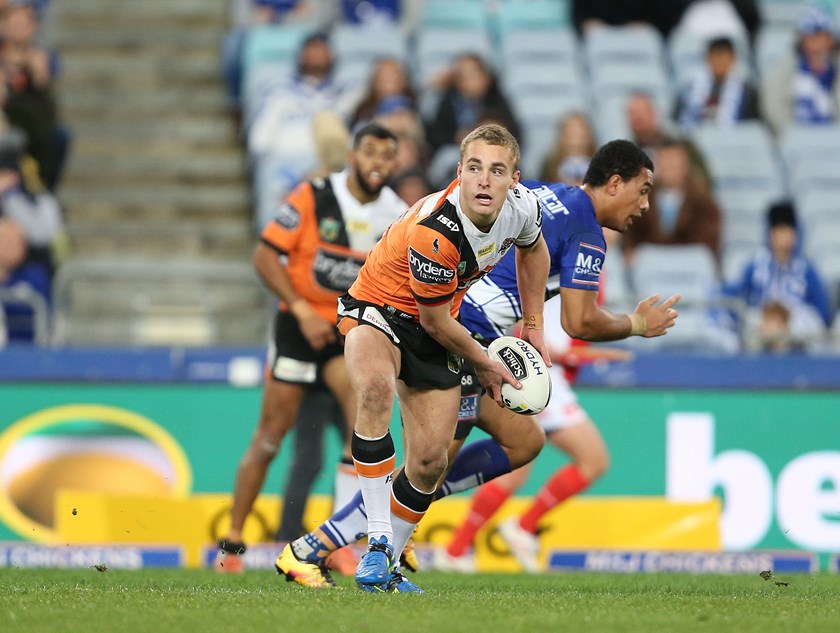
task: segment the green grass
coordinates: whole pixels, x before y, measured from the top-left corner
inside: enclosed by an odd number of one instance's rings
[[[625,633],[662,631],[753,632],[836,632],[840,627],[840,575],[793,575],[779,579],[790,583],[786,587],[755,576],[626,575],[581,573],[532,575],[486,574],[470,576],[425,572],[413,578],[427,590],[426,595],[370,595],[356,590],[347,579],[340,579],[340,589],[314,591],[297,586],[267,572],[252,571],[238,577],[219,577],[208,571],[184,570],[105,571],[87,570],[31,570],[0,568],[0,633],[32,632],[213,633],[217,631],[326,633],[473,632],[483,633],[608,631]]]

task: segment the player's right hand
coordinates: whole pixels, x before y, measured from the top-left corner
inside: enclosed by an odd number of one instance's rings
[[[643,300],[638,303],[635,313],[644,317],[647,327],[646,331],[642,336],[648,338],[660,336],[666,334],[667,330],[673,326],[679,314],[677,310],[673,307],[681,298],[680,294],[675,294],[658,305],[659,295],[654,295]]]
[[[501,362],[489,359],[480,366],[475,366],[477,376],[480,383],[486,391],[486,393],[492,397],[500,407],[505,407],[501,392],[502,384],[506,382],[518,389],[521,387],[521,383],[515,378]]]
[[[337,337],[335,327],[332,323],[324,319],[312,309],[305,317],[297,317],[300,330],[306,340],[313,350],[319,351],[328,345],[337,341]]]

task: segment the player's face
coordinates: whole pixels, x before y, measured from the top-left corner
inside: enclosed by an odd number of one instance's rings
[[[513,155],[509,148],[497,145],[491,145],[482,140],[475,140],[467,145],[457,171],[460,184],[460,202],[462,211],[479,229],[489,229],[497,217],[506,199],[508,191],[518,183],[520,172],[516,170]]]
[[[650,207],[649,195],[653,187],[653,172],[644,167],[635,178],[627,181],[620,180],[615,184],[614,211],[611,215],[611,222],[604,226],[619,231],[626,231],[632,224],[635,219],[640,218]]]
[[[350,154],[350,165],[354,172],[358,185],[367,196],[376,196],[393,174],[396,166],[397,144],[393,139],[379,139],[373,136],[366,136],[361,139],[358,147]]]

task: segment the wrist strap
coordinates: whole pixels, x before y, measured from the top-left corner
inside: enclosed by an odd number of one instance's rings
[[[542,313],[537,314],[529,314],[523,315],[523,329],[544,330],[544,317]]]
[[[647,327],[646,318],[642,315],[636,313],[628,315],[630,319],[631,325],[630,336],[638,336],[642,335],[647,331]]]

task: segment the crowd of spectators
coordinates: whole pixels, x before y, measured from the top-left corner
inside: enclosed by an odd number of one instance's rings
[[[41,42],[40,20],[48,9],[48,2],[31,0],[6,0],[0,3],[0,244],[0,303],[1,341],[31,342],[44,332],[36,332],[36,324],[46,318],[51,299],[51,281],[57,265],[64,231],[62,212],[55,194],[59,185],[69,146],[69,134],[60,119],[54,92],[54,82],[60,68],[58,55]]]
[[[762,30],[760,2],[720,0],[623,3],[605,2],[568,2],[567,30],[573,30],[578,49],[584,51],[589,35],[603,28],[626,29],[655,27],[662,40],[662,66],[669,63],[669,47],[679,38],[694,38],[702,44],[690,73],[672,69],[666,110],[661,94],[653,94],[643,86],[626,85],[619,128],[603,124],[597,82],[589,86],[591,94],[581,108],[559,108],[550,129],[539,129],[539,134],[554,137],[537,159],[535,178],[579,184],[595,147],[607,140],[604,130],[622,129],[651,155],[656,165],[656,187],[650,212],[616,243],[612,257],[622,257],[622,268],[632,269],[635,252],[641,244],[703,244],[712,253],[718,270],[712,294],[731,303],[734,296],[760,311],[770,302],[788,310],[793,326],[797,323],[790,293],[763,294],[758,306],[755,292],[733,291],[734,280],[722,274],[729,264],[728,235],[731,211],[720,187],[719,170],[698,146],[696,132],[706,126],[733,127],[752,122],[767,128],[778,143],[788,125],[838,125],[840,82],[834,81],[838,63],[832,10],[803,4],[789,58],[757,72],[757,42]],[[297,182],[311,174],[316,164],[314,116],[326,109],[343,119],[348,129],[375,118],[393,130],[400,140],[401,154],[393,185],[408,204],[450,181],[458,159],[458,143],[466,131],[485,121],[500,122],[520,137],[525,155],[537,144],[528,131],[527,109],[510,80],[511,73],[543,73],[546,67],[512,68],[477,44],[452,54],[446,67],[430,74],[419,70],[413,43],[423,29],[438,26],[424,23],[423,3],[389,2],[355,2],[325,3],[314,0],[282,3],[253,0],[252,15],[262,15],[272,6],[271,21],[295,24],[314,15],[320,16],[299,48],[295,68],[288,79],[265,82],[248,104],[241,101],[242,89],[231,89],[243,113],[242,130],[255,168],[259,225],[271,216],[274,204]],[[387,30],[404,34],[407,55],[383,55],[370,60],[367,79],[342,75],[342,50],[331,42],[331,31],[349,23]],[[782,349],[782,345],[763,346],[755,342],[756,320],[741,311],[729,320],[744,349]],[[809,276],[825,287],[828,315],[817,320],[826,336],[837,310],[838,279],[820,280],[819,265],[809,267]],[[775,196],[768,193],[766,210],[800,194],[784,183]],[[755,246],[772,241],[768,225],[758,220],[754,226]],[[820,339],[812,333],[788,347],[796,349]],[[579,60],[583,83],[595,70]],[[489,14],[497,3],[484,3]],[[805,254],[798,239],[795,252]],[[493,37],[506,38],[504,28]],[[247,38],[242,26],[236,32]]]

